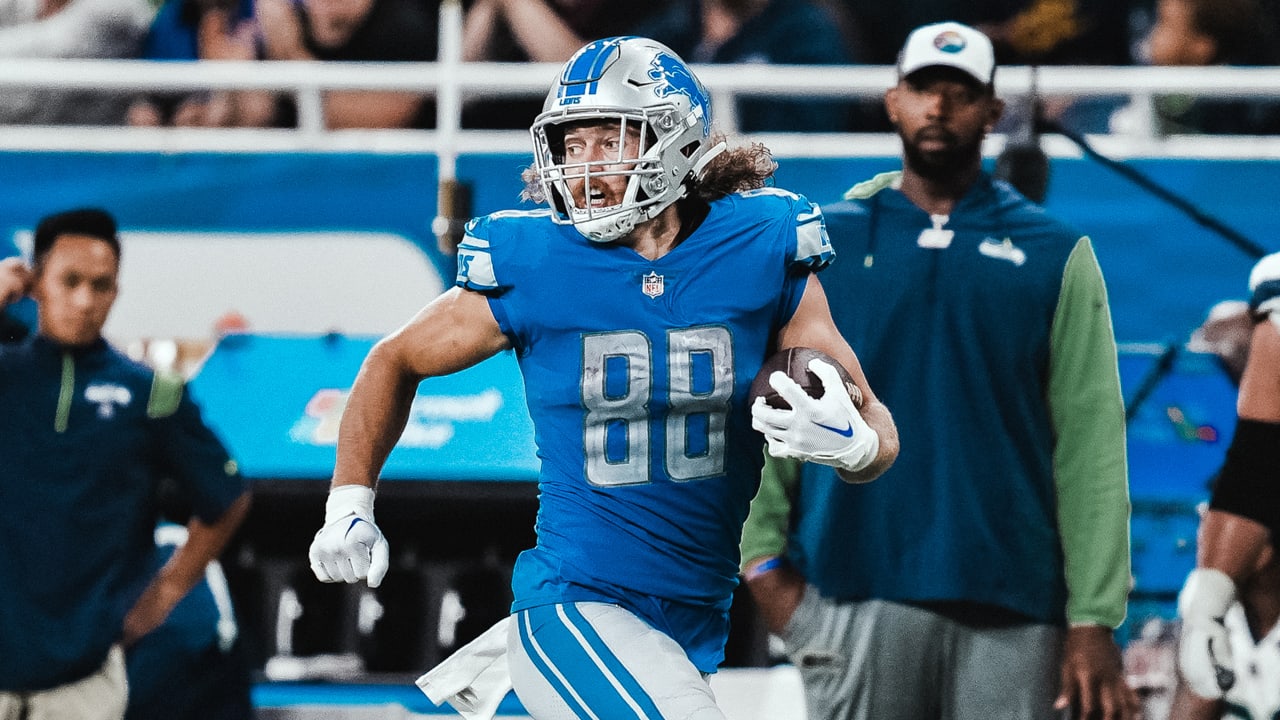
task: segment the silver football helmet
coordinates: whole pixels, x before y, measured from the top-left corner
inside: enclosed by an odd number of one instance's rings
[[[589,240],[608,243],[631,232],[636,225],[650,219],[687,193],[687,182],[708,153],[711,130],[710,96],[685,63],[665,45],[643,37],[614,37],[595,41],[582,48],[567,62],[531,128],[535,150],[535,168],[557,224],[571,224]],[[615,140],[601,144],[603,154],[566,156],[565,133],[582,126],[615,129],[618,134]],[[620,201],[605,206],[605,194],[597,190],[618,176],[627,178]]]

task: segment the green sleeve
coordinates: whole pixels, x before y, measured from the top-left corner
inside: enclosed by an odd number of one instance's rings
[[[802,463],[792,459],[776,459],[766,452],[760,487],[751,504],[749,514],[743,529],[741,544],[742,566],[757,558],[780,555],[786,551],[793,497],[798,486]]]
[[[150,418],[164,418],[174,415],[182,399],[185,385],[183,378],[178,373],[157,371],[154,376],[147,407],[147,413]]]
[[[1117,355],[1105,285],[1089,239],[1082,236],[1067,261],[1052,329],[1048,398],[1055,439],[1053,458],[1059,530],[1065,561],[1065,577],[1068,593],[1066,615],[1070,624],[1093,624],[1116,628],[1123,622],[1131,579],[1129,535],[1130,506],[1128,493],[1124,410],[1118,374]]]

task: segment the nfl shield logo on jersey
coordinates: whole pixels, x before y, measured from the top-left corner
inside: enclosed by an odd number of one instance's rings
[[[664,290],[664,276],[657,274],[656,271],[652,271],[646,275],[642,276],[642,290],[645,295],[651,298],[655,298],[663,294]]]

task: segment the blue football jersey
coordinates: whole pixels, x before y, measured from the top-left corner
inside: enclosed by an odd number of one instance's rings
[[[796,310],[809,271],[823,268],[833,257],[820,211],[804,197],[768,187],[716,200],[700,227],[669,253],[652,262],[623,245],[591,243],[569,226],[554,225],[547,211],[508,211],[472,220],[458,252],[458,286],[487,293],[494,316],[517,350],[541,463],[537,547],[520,555],[513,580],[516,610],[553,602],[609,598],[618,592],[640,593],[681,602],[725,604],[736,584],[741,527],[758,483],[763,441],[752,429],[745,399],[749,386],[781,328]]]

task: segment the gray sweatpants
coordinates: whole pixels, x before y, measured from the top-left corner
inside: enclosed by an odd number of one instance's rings
[[[804,683],[808,720],[1052,720],[1061,716],[1051,707],[1058,691],[1063,630],[1042,624],[967,625],[923,608],[884,601],[837,602],[822,597],[811,585],[783,632],[788,654],[800,671]]]
[[[87,677],[49,690],[21,693],[0,691],[0,720],[120,720],[125,714],[128,689],[124,654],[120,646],[113,646],[100,670]]]

